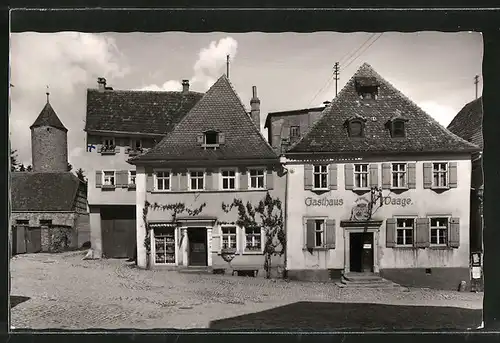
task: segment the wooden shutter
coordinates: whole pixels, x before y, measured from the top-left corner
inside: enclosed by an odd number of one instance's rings
[[[266,180],[266,186],[268,190],[272,190],[274,187],[274,180],[273,169],[271,168],[269,169],[267,169]]]
[[[408,188],[411,189],[415,189],[416,187],[416,163],[408,163],[407,166],[407,178]]]
[[[127,187],[128,183],[128,171],[124,170],[119,170],[121,171],[116,171],[116,186],[119,187]]]
[[[211,252],[219,252],[221,249],[221,238],[220,234],[213,234],[212,232],[212,243]]]
[[[198,134],[197,137],[197,143],[199,144],[203,144],[204,142],[204,134]]]
[[[395,247],[396,245],[396,218],[387,218],[386,221],[386,247],[391,248]]]
[[[170,179],[170,190],[175,192],[176,191],[180,191],[180,173],[172,170],[169,175]]]
[[[214,176],[213,170],[209,169],[206,170],[205,181],[206,182],[205,189],[208,191],[215,190],[214,185],[214,180],[215,174]]]
[[[432,187],[432,163],[427,162],[423,164],[423,187],[426,189],[428,189]]]
[[[101,188],[102,186],[102,171],[96,171],[95,180],[96,188]]]
[[[369,174],[370,181],[370,187],[378,187],[378,164],[371,164],[370,163],[369,168],[370,176]]]
[[[146,188],[147,192],[152,192],[154,189],[154,182],[153,173],[151,172],[147,172],[146,177]]]
[[[239,187],[240,189],[245,190],[249,188],[249,171],[245,168],[240,168]]]
[[[354,165],[352,164],[345,164],[344,167],[345,187],[346,190],[350,190],[354,189]]]
[[[448,172],[449,176],[448,186],[451,188],[456,188],[457,186],[457,162],[450,162],[448,166],[449,170]]]
[[[115,146],[115,151],[114,149],[115,153],[120,153],[120,147],[117,143]]]
[[[101,153],[102,149],[102,144],[95,144],[97,153]]]
[[[219,133],[218,136],[218,142],[220,145],[225,144],[225,133]]]
[[[179,184],[179,191],[187,191],[188,189],[188,179],[186,171],[182,171],[181,173],[177,173],[178,180]],[[171,179],[173,175],[171,172]]]
[[[332,190],[337,190],[337,164],[331,164],[328,166],[329,178],[329,189]]]
[[[449,239],[448,241],[449,247],[456,248],[460,247],[460,222],[458,217],[452,217],[451,219],[450,217],[449,229]]]
[[[313,165],[309,164],[305,164],[307,165],[304,165],[304,189],[307,190],[311,190],[313,187]]]
[[[382,166],[382,189],[390,189],[391,187],[391,163],[383,163]]]
[[[326,239],[325,237],[326,247],[329,249],[335,249],[336,237],[336,224],[334,219],[327,219],[326,222],[326,232],[325,230]]]
[[[415,246],[418,248],[422,248],[429,247],[430,243],[430,233],[429,218],[418,218],[417,217],[416,222],[416,223]]]
[[[315,220],[311,219],[308,219],[306,222],[306,246],[309,250],[310,249],[315,247]]]

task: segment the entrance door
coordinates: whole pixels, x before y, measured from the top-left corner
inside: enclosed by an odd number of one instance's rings
[[[354,232],[350,234],[350,272],[373,272],[373,233],[369,232]]]
[[[207,266],[207,232],[205,228],[188,228],[189,252],[189,265],[194,266]]]
[[[27,232],[27,242],[26,247],[27,253],[36,253],[41,251],[41,228],[39,227],[30,227]]]

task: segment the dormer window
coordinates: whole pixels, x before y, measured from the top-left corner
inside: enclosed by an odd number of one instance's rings
[[[367,119],[362,116],[357,114],[345,121],[345,125],[347,128],[348,133],[349,137],[364,137],[364,128],[366,120]]]
[[[142,140],[139,138],[133,138],[130,140],[130,144],[126,152],[132,155],[138,154],[143,152],[142,144]]]
[[[213,131],[209,131],[204,133],[204,143],[207,145],[214,145],[218,144],[218,132]]]
[[[379,82],[375,77],[355,77],[355,87],[358,94],[361,99],[366,100],[372,99],[376,100],[378,96]]]
[[[225,134],[214,130],[208,130],[198,135],[198,142],[203,148],[208,149],[216,149],[220,147],[220,145],[224,144],[225,142]]]
[[[402,120],[394,120],[391,125],[392,137],[405,137],[405,122]]]

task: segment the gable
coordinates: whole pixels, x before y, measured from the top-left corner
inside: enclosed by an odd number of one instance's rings
[[[481,148],[483,147],[482,122],[483,116],[482,99],[481,97],[465,105],[454,118],[448,127],[448,130],[467,141],[477,145]]]

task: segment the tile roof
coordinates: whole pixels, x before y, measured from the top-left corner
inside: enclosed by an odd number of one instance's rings
[[[270,126],[270,122],[272,117],[280,117],[284,116],[293,115],[303,114],[311,112],[319,112],[323,111],[325,107],[316,107],[312,108],[309,108],[290,110],[275,112],[269,112],[266,118],[265,124],[264,128],[268,128]]]
[[[483,143],[482,122],[483,116],[482,97],[481,97],[465,105],[454,118],[448,126],[448,130],[449,130],[458,136],[478,146],[482,149],[483,147]]]
[[[80,181],[73,173],[69,172],[12,172],[11,178],[12,211],[72,211]]]
[[[347,83],[334,100],[326,107],[320,120],[297,142],[289,148],[288,153],[320,152],[327,153],[356,154],[364,152],[372,153],[431,152],[475,152],[479,148],[448,131],[430,116],[383,78],[368,64],[364,63]],[[377,100],[361,100],[356,89],[359,85],[356,81],[363,78],[370,86],[375,80],[379,85]],[[357,116],[365,119],[364,138],[350,138],[345,125],[347,119]],[[405,138],[393,138],[387,126],[388,121],[398,116],[407,120],[405,126],[406,134]]]
[[[35,121],[30,127],[30,129],[36,127],[45,126],[49,126],[63,130],[67,132],[68,131],[65,127],[60,120],[52,107],[48,101],[44,107]]]
[[[133,163],[140,161],[206,160],[231,160],[254,159],[274,159],[278,158],[250,117],[227,77],[223,74],[212,86],[203,97],[167,136],[153,148],[147,152],[128,161]],[[215,150],[209,149],[203,149],[197,141],[198,136],[204,132],[210,130],[218,131],[225,134],[225,143]]]
[[[178,92],[137,91],[125,90],[110,90],[100,91],[96,89],[87,89],[87,110],[85,131],[116,131],[155,134],[163,135],[170,131],[189,111],[201,98],[204,94],[190,91],[186,93]]]

